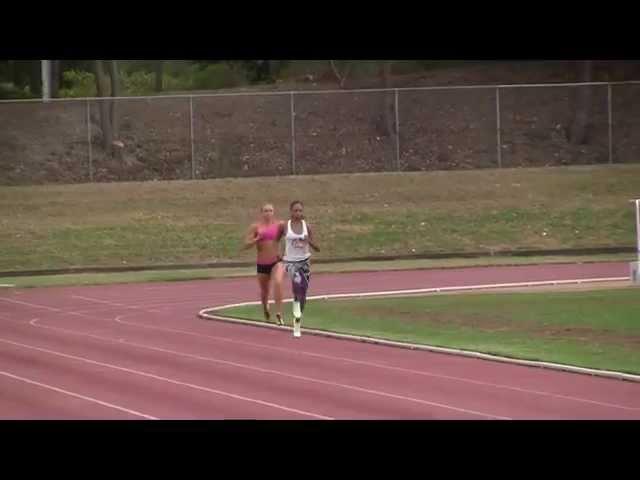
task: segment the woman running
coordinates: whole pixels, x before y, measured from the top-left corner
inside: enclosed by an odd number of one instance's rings
[[[286,239],[284,261],[286,270],[292,282],[292,288],[294,296],[293,306],[294,326],[294,337],[301,337],[301,322],[306,300],[310,276],[310,247],[317,252],[321,251],[314,242],[311,229],[304,219],[302,202],[296,200],[290,204],[290,212],[291,216],[286,226],[285,239]]]
[[[252,224],[245,240],[245,249],[249,249],[255,245],[257,250],[257,275],[265,320],[270,321],[270,314],[268,301],[271,283],[273,283],[274,297],[276,308],[276,316],[278,325],[284,325],[282,302],[283,295],[282,290],[284,271],[279,253],[279,243],[282,237],[285,223],[274,218],[274,207],[270,204],[266,204],[261,208],[261,220]]]

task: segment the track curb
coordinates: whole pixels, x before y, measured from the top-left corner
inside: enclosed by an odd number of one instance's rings
[[[621,372],[602,370],[548,362],[519,359],[466,350],[382,339],[372,337],[334,332],[325,330],[303,328],[302,333],[306,334],[414,350],[419,350],[485,360],[580,374],[640,383],[640,376]],[[309,300],[320,299],[351,298],[368,298],[398,295],[404,295],[455,292],[463,291],[496,290],[507,288],[549,286],[579,284],[602,282],[613,282],[628,281],[628,277],[609,277],[601,278],[495,284],[405,290],[374,292],[320,295],[309,297]],[[275,325],[269,323],[224,315],[216,312],[226,309],[239,306],[258,305],[259,301],[246,302],[205,308],[198,313],[199,317],[206,320],[221,321],[263,328],[291,331],[292,327]],[[285,303],[292,299],[284,299]]]

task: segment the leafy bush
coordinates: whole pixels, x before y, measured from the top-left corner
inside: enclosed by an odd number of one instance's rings
[[[189,64],[185,62],[168,62],[164,65],[163,80],[163,88],[164,92],[198,90],[212,90],[240,86],[248,83],[245,74],[241,69],[225,63],[220,63],[207,65]],[[123,95],[149,95],[155,93],[155,73],[148,71],[132,71],[123,70],[121,74]]]
[[[163,77],[163,90],[168,92],[175,91],[187,91],[192,89],[192,81],[190,75],[184,75],[176,76],[169,74],[165,74]]]
[[[185,77],[189,76],[194,66],[192,62],[185,60],[173,60],[171,61],[165,61],[163,68],[165,75],[177,78],[181,77]]]
[[[122,73],[131,74],[138,72],[152,73],[155,68],[156,61],[150,60],[126,60],[122,61],[119,61],[119,68]]]
[[[277,74],[278,78],[283,79],[296,79],[307,76],[316,80],[334,80],[335,76],[331,67],[329,60],[295,60],[284,64]],[[339,71],[344,71],[349,64],[349,79],[376,78],[378,74],[380,63],[376,61],[360,60],[346,61],[348,60],[336,60],[335,63]]]
[[[33,98],[28,87],[21,89],[9,82],[0,83],[0,99],[22,99]]]
[[[213,90],[217,89],[237,87],[248,83],[246,72],[235,64],[221,63],[205,65],[192,64],[182,61],[180,62],[168,62],[164,65],[163,86],[163,91]],[[142,61],[138,64],[130,63],[122,66],[120,73],[121,77],[121,96],[131,95],[135,96],[150,95],[155,93],[155,72],[146,69],[134,70],[134,67],[141,67]],[[63,72],[63,80],[59,93],[59,97],[67,98],[72,97],[93,97],[97,96],[95,77],[93,73],[76,69]],[[0,98],[23,98],[29,95],[28,88],[25,92],[3,85],[0,89]]]
[[[62,88],[59,89],[59,97],[93,97],[97,96],[95,77],[93,73],[77,70],[72,70],[63,72],[63,77]]]
[[[164,63],[163,74],[163,90],[167,92],[176,91],[203,90],[211,90],[237,87],[248,83],[245,72],[236,66],[227,63],[205,64],[195,64],[184,61],[169,61]],[[155,83],[155,73],[148,70],[131,71],[131,69],[126,69],[121,72],[122,78],[123,95],[146,95],[154,93]]]
[[[247,83],[246,77],[239,68],[233,68],[229,65],[225,63],[219,63],[200,68],[194,66],[191,73],[191,80],[192,88],[196,90],[208,90],[237,87]]]
[[[155,75],[152,73],[141,71],[137,71],[132,73],[121,72],[121,78],[122,94],[125,95],[135,95],[133,96],[147,95],[153,92],[155,81]]]

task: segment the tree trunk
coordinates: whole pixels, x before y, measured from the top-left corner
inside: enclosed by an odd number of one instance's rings
[[[33,96],[42,96],[42,80],[41,61],[30,61],[29,76],[29,88]]]
[[[120,87],[120,78],[117,60],[112,60],[109,64],[109,71],[111,83],[111,97],[119,97],[121,92]],[[110,116],[113,138],[118,141],[119,138],[119,120],[117,112],[117,100],[111,100]]]
[[[270,65],[268,60],[256,60],[256,81],[260,82],[268,80],[270,76]]]
[[[58,97],[59,90],[60,86],[61,74],[61,60],[51,60],[51,76],[50,80],[51,92],[51,97],[54,98]]]
[[[573,122],[570,129],[570,142],[575,145],[580,145],[588,142],[588,127],[591,114],[592,100],[592,86],[586,86],[584,87],[573,87],[577,88]],[[593,61],[584,61],[580,63],[580,81],[585,82],[590,82],[592,78],[593,68]]]
[[[119,100],[117,100],[113,97],[119,97],[121,92],[120,85],[120,77],[118,64],[117,60],[111,60],[109,63],[109,72],[111,88],[111,97],[114,98],[111,102],[110,107],[110,116],[113,140],[111,150],[112,156],[121,162],[120,166],[122,170],[122,175],[125,175],[125,165],[123,161],[123,151],[124,145],[120,138],[119,125],[118,104]]]
[[[383,127],[385,136],[390,136],[396,133],[395,130],[395,99],[393,93],[385,93],[383,95]],[[383,88],[390,88],[391,84],[390,73],[391,75],[391,62],[385,61],[380,69],[382,78]]]
[[[100,121],[102,133],[103,147],[106,153],[110,155],[112,150],[113,136],[111,125],[109,104],[107,100],[99,100]],[[102,60],[95,60],[94,65],[97,91],[98,97],[107,97],[107,80]]]
[[[156,67],[155,72],[155,91],[158,92],[162,92],[163,90],[163,77],[164,63],[162,60],[158,60],[160,61],[157,61],[155,67]]]
[[[341,89],[344,88],[345,83],[349,75],[352,64],[351,62],[347,62],[343,72],[341,73],[338,68],[334,60],[330,60],[330,65],[334,74],[335,75]]]
[[[15,67],[15,61],[11,60],[8,60],[8,78],[11,83],[16,86],[18,85],[17,71]]]
[[[275,60],[269,60],[267,61],[268,65],[268,69],[270,78],[270,80],[274,80],[276,78],[277,74],[279,71],[279,65],[280,65],[279,61]]]

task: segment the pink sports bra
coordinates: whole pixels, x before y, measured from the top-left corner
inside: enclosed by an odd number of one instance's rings
[[[278,239],[279,227],[279,223],[274,223],[266,227],[258,227],[258,234],[260,238],[260,241],[272,241]]]

